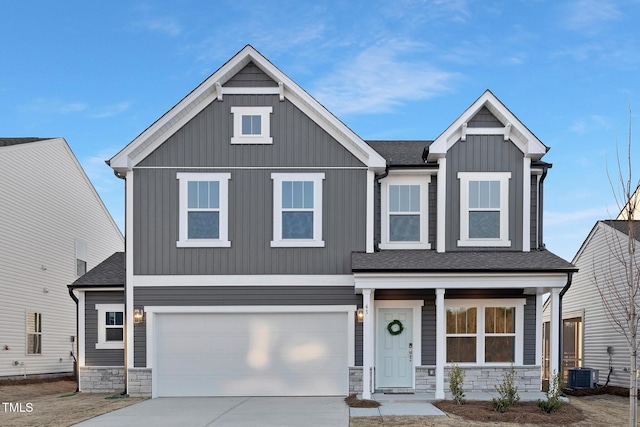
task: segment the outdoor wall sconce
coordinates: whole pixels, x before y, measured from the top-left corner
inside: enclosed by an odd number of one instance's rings
[[[364,317],[364,310],[361,308],[357,310],[356,315],[358,323],[363,323]]]
[[[143,323],[144,319],[144,312],[142,308],[135,308],[133,312],[134,322],[136,324],[138,324]]]

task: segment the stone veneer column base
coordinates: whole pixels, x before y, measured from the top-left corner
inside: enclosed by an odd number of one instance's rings
[[[151,397],[152,393],[152,369],[148,368],[134,368],[128,370],[128,394],[133,397]]]
[[[363,392],[363,367],[349,367],[349,394],[355,394]]]
[[[499,386],[504,380],[504,374],[510,372],[511,367],[484,367],[461,367],[465,374],[465,378],[463,384],[464,391],[475,392],[479,392],[486,391],[495,392],[495,386]],[[541,391],[541,366],[514,366],[513,368],[515,373],[514,384],[518,389],[519,392],[537,392]],[[449,392],[449,380],[448,376],[450,368],[445,366],[445,375],[444,384],[445,392]]]
[[[125,388],[124,383],[124,367],[80,367],[80,389],[82,392],[93,393],[119,393],[123,392]]]

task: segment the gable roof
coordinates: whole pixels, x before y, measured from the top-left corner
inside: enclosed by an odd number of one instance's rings
[[[388,250],[372,253],[352,253],[352,271],[357,272],[377,272],[386,271],[446,273],[480,272],[574,272],[578,269],[569,262],[546,250],[523,252],[506,251],[452,252],[439,253],[432,250]]]
[[[35,142],[47,140],[52,139],[57,139],[55,138],[50,138],[28,137],[0,137],[0,147],[4,147]]]
[[[107,162],[115,171],[122,172],[130,170],[212,102],[235,89],[236,93],[254,93],[248,88],[223,88],[223,85],[251,62],[279,85],[275,87],[256,88],[264,93],[279,93],[281,100],[287,99],[318,124],[356,157],[371,169],[380,170],[385,169],[386,163],[382,157],[342,122],[250,45],[247,45],[166,113]],[[238,89],[243,89],[245,92],[237,92]]]
[[[640,241],[640,220],[634,220],[630,221],[626,220],[620,220],[598,220],[594,225],[576,253],[572,261],[575,264],[585,250],[589,243],[594,237],[596,230],[603,227],[607,227],[612,228],[623,234],[628,236],[629,232],[629,224],[631,224],[635,239]]]
[[[489,90],[487,90],[454,121],[433,143],[429,148],[428,160],[433,161],[446,156],[447,151],[458,141],[465,138],[465,134],[478,134],[487,128],[467,127],[467,123],[472,119],[484,108],[489,110],[505,128],[491,128],[491,134],[504,134],[505,140],[509,139],[524,153],[525,157],[529,157],[534,160],[539,160],[549,149]]]
[[[120,287],[124,288],[125,278],[125,256],[124,252],[116,252],[92,269],[79,278],[68,287],[72,289],[79,288],[106,287],[104,286],[115,287]]]
[[[423,154],[425,150],[433,141],[423,140],[368,140],[367,143],[376,150],[379,154],[385,158],[389,166],[411,166],[424,167],[426,166],[433,167],[433,165],[428,165],[424,163]]]

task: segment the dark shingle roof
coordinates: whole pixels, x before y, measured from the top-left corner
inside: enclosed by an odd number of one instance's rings
[[[627,236],[629,233],[629,222],[626,220],[603,220],[599,221],[614,228]],[[634,236],[635,239],[640,241],[640,220],[632,220],[631,224]]]
[[[454,252],[439,253],[433,250],[388,250],[371,253],[363,253],[357,252],[352,254],[352,271],[357,272],[390,271],[457,272],[568,272],[577,271],[577,268],[570,263],[556,255],[546,250],[526,252],[504,251]]]
[[[15,145],[28,143],[52,139],[52,138],[27,137],[14,138],[0,137],[0,147],[12,146]]]
[[[112,287],[116,286],[124,288],[125,278],[125,256],[124,252],[116,252],[108,258],[98,265],[76,280],[73,284],[69,285],[70,288],[101,287],[108,286]]]
[[[371,141],[366,141],[372,148],[387,160],[387,164],[391,166],[398,165],[417,166],[419,165],[424,167],[425,163],[422,158],[424,148],[430,145],[434,141],[420,140],[408,140],[386,141],[375,140]]]

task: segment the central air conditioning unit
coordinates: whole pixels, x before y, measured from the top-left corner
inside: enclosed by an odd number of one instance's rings
[[[598,381],[599,372],[597,369],[587,368],[568,368],[568,377],[567,386],[570,388],[594,388]]]

